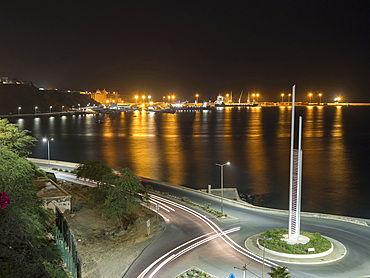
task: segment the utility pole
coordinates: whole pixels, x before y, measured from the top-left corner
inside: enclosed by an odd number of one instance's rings
[[[247,272],[246,263],[242,268],[234,267],[234,269],[238,269],[243,271],[243,278],[246,278],[246,270]]]

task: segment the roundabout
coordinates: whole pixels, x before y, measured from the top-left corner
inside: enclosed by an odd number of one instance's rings
[[[339,260],[343,258],[347,253],[347,249],[343,244],[338,241],[331,238],[325,237],[327,239],[331,242],[332,247],[327,251],[321,253],[307,254],[291,254],[273,251],[274,250],[265,249],[265,258],[271,260],[281,263],[296,264],[307,265],[322,264],[331,263]],[[244,243],[245,247],[250,251],[258,255],[263,256],[264,247],[258,243],[258,239],[261,234],[256,234],[246,239]]]

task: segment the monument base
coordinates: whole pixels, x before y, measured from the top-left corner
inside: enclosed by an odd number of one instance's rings
[[[284,234],[283,236],[284,238],[280,240],[282,240],[288,243],[289,244],[293,245],[296,244],[307,244],[310,240],[309,238],[303,235],[299,235],[298,239],[289,239],[289,235],[288,234]]]

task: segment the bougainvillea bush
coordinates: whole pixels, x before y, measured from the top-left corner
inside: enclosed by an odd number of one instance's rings
[[[5,191],[1,193],[0,191],[0,209],[4,209],[6,206],[11,204],[9,196],[5,193]]]

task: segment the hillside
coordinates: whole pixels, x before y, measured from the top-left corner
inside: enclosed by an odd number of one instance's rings
[[[21,113],[35,113],[35,106],[38,106],[38,112],[49,112],[49,107],[52,106],[52,111],[61,111],[64,104],[64,109],[75,107],[78,107],[78,104],[85,107],[88,103],[97,105],[101,104],[90,98],[90,95],[81,95],[78,93],[72,93],[62,92],[55,90],[45,90],[43,91],[32,85],[0,85],[0,94],[1,98],[0,105],[0,115],[13,114],[18,114],[18,107],[21,107]]]

